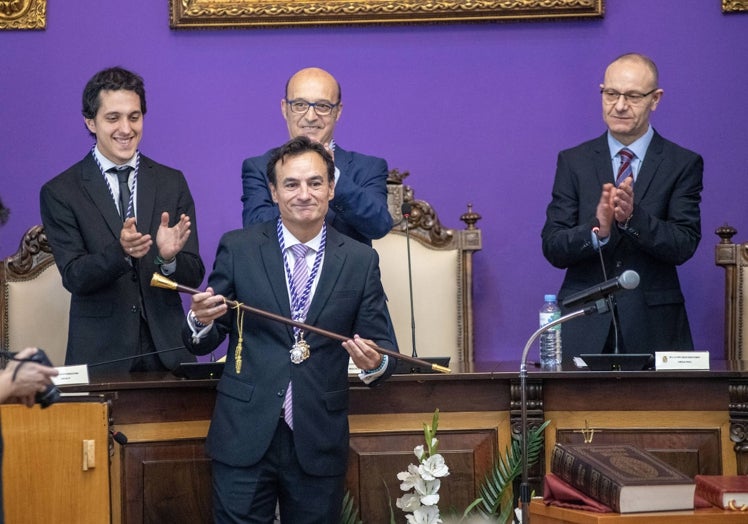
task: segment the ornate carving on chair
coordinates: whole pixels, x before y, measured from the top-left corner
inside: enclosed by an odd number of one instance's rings
[[[70,294],[63,286],[42,225],[32,226],[24,235],[17,252],[3,259],[0,269],[0,343],[3,348],[13,351],[19,351],[25,347],[32,346],[43,348],[54,365],[59,366],[64,364],[68,330],[68,316],[70,304]]]
[[[737,234],[737,230],[726,224],[717,229],[716,233],[721,239],[715,250],[715,263],[725,269],[725,309],[724,356],[725,360],[748,361],[748,242],[740,244],[732,243],[732,237]]]
[[[374,241],[373,245],[379,254],[382,279],[401,353],[411,354],[412,348],[410,298],[408,280],[406,226],[402,213],[402,204],[407,201],[412,207],[408,221],[413,281],[413,294],[417,355],[421,357],[451,357],[450,365],[458,363],[472,363],[474,346],[473,313],[472,255],[483,247],[481,232],[475,224],[482,217],[472,211],[471,204],[460,218],[466,225],[465,229],[452,229],[443,226],[436,212],[427,201],[414,199],[414,190],[402,182],[410,173],[391,170],[388,179],[388,203],[394,226],[385,237]]]

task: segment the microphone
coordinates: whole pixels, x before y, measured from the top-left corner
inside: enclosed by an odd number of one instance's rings
[[[632,270],[626,270],[619,276],[608,280],[600,284],[574,294],[564,299],[561,306],[569,307],[606,297],[621,289],[631,290],[636,288],[640,282],[640,278],[638,273]]]
[[[86,365],[90,368],[124,361],[133,360],[146,356],[157,355],[164,353],[175,351],[182,349],[186,349],[184,345],[145,353],[141,353],[120,358],[99,362],[88,364]]]
[[[169,371],[177,377],[188,379],[218,379],[222,374],[224,366],[224,362],[216,362],[213,353],[211,353],[211,362],[202,362],[190,361],[178,363],[176,367]],[[187,348],[183,345],[170,348],[115,359],[87,364],[88,369],[95,367],[124,361],[133,360],[141,357],[161,354]]]
[[[612,295],[608,295],[605,300],[607,307],[611,314],[611,320],[613,329],[614,343],[614,353],[617,354],[620,352],[619,343],[619,336],[618,317],[616,304],[614,302]],[[600,225],[598,218],[596,216],[593,223],[592,231],[596,238],[597,242],[597,249],[599,257],[603,280],[607,281],[607,276],[604,259],[602,252],[601,240],[599,235]]]
[[[618,354],[621,352],[620,347],[618,331],[618,309],[612,295],[608,295],[605,299],[607,306],[610,311],[610,320],[613,325],[613,335],[614,339],[613,346],[613,353]],[[600,268],[603,272],[603,280],[608,280],[608,275],[605,271],[605,261],[603,258],[603,247],[600,241],[600,222],[596,216],[592,226],[592,232],[597,240],[597,254],[600,255]]]
[[[414,309],[413,290],[412,270],[410,245],[409,222],[409,218],[412,211],[412,205],[408,202],[404,202],[401,207],[402,214],[405,221],[405,228],[407,252],[408,281],[409,287],[410,310],[411,324],[412,352],[412,357],[417,358],[416,342],[415,321]]]
[[[110,430],[109,432],[112,437],[114,441],[121,445],[124,445],[128,443],[128,438],[122,433],[118,431]]]
[[[410,306],[411,333],[412,343],[412,357],[417,359],[416,340],[415,317],[414,310],[413,287],[412,269],[410,245],[409,218],[412,212],[412,205],[408,202],[403,202],[401,209],[403,217],[405,220],[405,228],[407,252],[408,277]],[[421,365],[415,365],[403,360],[399,360],[394,373],[399,374],[422,373],[430,373],[434,365],[442,367],[448,366],[450,357],[427,357],[419,359],[430,364],[429,367]]]

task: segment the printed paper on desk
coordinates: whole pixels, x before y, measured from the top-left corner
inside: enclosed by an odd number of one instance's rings
[[[355,365],[352,359],[349,356],[348,373],[349,377],[350,375],[357,376],[362,370]]]
[[[56,368],[59,372],[58,376],[52,378],[53,383],[58,386],[72,385],[85,384],[89,384],[88,365],[76,365],[74,366],[61,366]]]
[[[655,352],[655,370],[710,370],[709,351],[689,351],[685,352],[671,351],[663,351],[659,352]]]

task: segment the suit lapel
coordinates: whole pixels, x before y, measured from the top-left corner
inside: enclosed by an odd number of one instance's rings
[[[611,160],[611,153],[608,146],[607,139],[607,134],[604,134],[593,143],[593,155],[596,174],[600,188],[604,184],[614,182],[614,175]]]
[[[291,319],[291,312],[287,285],[284,272],[285,268],[282,255],[277,237],[275,226],[275,221],[265,223],[260,233],[262,237],[259,246],[260,255],[265,273],[273,296],[276,302],[278,314]],[[286,326],[290,338],[293,339],[293,328],[290,326]]]
[[[341,252],[341,246],[345,243],[345,238],[332,228],[328,226],[327,231],[327,243],[324,255],[324,262],[318,283],[313,296],[307,316],[306,323],[314,324],[328,301],[335,286],[336,281],[340,275],[345,262],[345,254]]]
[[[336,165],[341,172],[346,172],[349,165],[352,159],[351,154],[347,151],[343,149],[336,145],[334,153],[334,160]]]
[[[99,211],[108,227],[115,238],[119,238],[120,233],[122,229],[122,221],[109,189],[107,182],[101,172],[91,153],[85,157],[81,165],[81,184],[84,192],[86,193],[93,204]]]
[[[664,142],[661,136],[655,132],[646,153],[644,161],[641,166],[634,185],[634,196],[635,204],[639,203],[646,193],[652,182],[659,167],[663,160],[662,153]]]

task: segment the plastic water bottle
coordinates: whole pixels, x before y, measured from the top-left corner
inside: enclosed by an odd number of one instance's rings
[[[560,368],[562,357],[561,325],[559,324],[542,333],[539,340],[540,352],[539,351],[541,368],[545,370],[556,370]],[[544,295],[544,303],[539,313],[539,328],[561,317],[561,311],[558,305],[556,295],[550,294]]]

